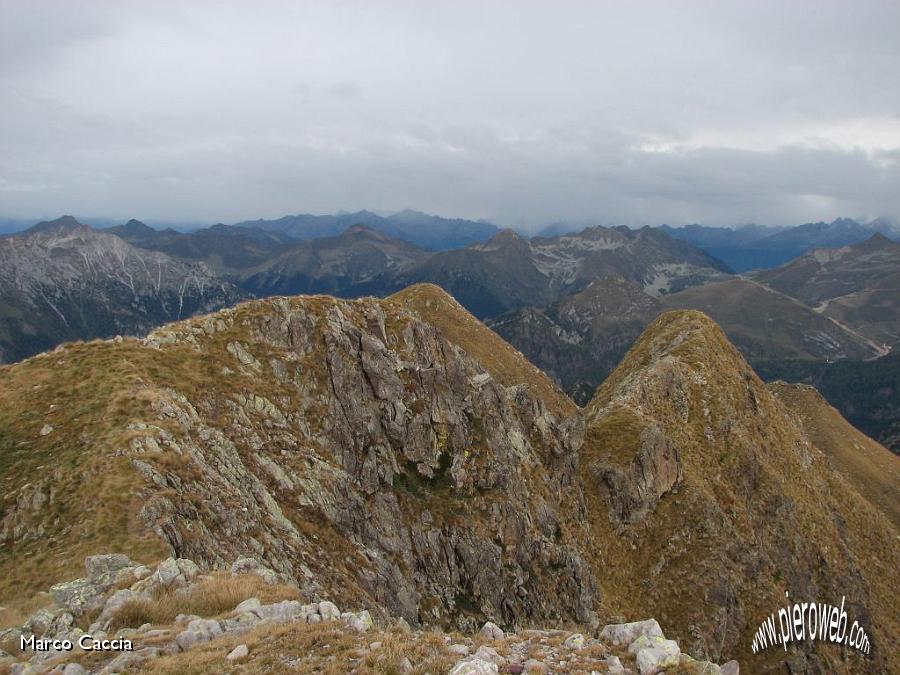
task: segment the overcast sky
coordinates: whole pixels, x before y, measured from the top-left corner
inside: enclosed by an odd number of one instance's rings
[[[900,216],[900,1],[590,2],[454,1],[274,2],[0,0],[0,216],[37,217],[65,213],[154,220],[233,221],[291,213],[365,209],[388,211],[405,208],[529,227],[560,220],[635,225],[684,222],[785,224],[840,217]]]

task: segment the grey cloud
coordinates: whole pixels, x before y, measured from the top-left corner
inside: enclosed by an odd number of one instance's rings
[[[860,10],[847,3],[500,3],[213,3],[52,3],[0,0],[0,216],[32,216],[71,212],[142,218],[228,221],[302,211],[412,208],[533,227],[559,219],[633,224],[678,223],[795,222],[843,215],[900,216],[900,86],[900,48],[892,33],[900,21],[900,4],[873,1]]]

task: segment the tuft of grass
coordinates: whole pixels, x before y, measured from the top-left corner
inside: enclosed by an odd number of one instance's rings
[[[184,589],[166,589],[148,599],[133,600],[126,602],[112,618],[110,631],[125,627],[138,627],[146,623],[160,625],[172,623],[178,614],[193,614],[205,617],[214,617],[231,611],[241,602],[251,597],[257,597],[264,603],[299,598],[299,593],[296,587],[285,585],[267,585],[259,576],[252,574],[233,576],[227,573],[217,573],[208,579]]]

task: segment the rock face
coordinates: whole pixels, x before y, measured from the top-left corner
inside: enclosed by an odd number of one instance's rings
[[[43,223],[21,234],[0,238],[0,363],[15,361],[53,347],[64,341],[111,337],[118,334],[140,335],[161,324],[231,305],[249,297],[245,292],[215,276],[205,265],[180,261],[165,254],[138,249],[118,237],[80,224],[73,218],[67,217],[48,223]]]
[[[142,342],[106,343],[103,347],[155,362],[162,377],[144,375],[136,398],[143,400],[112,447],[142,481],[136,524],[158,534],[177,558],[189,558],[205,566],[220,567],[242,556],[253,556],[283,577],[335,590],[335,600],[383,609],[414,624],[439,623],[470,627],[490,619],[506,624],[563,619],[589,622],[598,590],[586,564],[560,525],[583,507],[572,493],[581,425],[579,418],[559,419],[525,386],[505,386],[433,327],[396,303],[300,297],[257,302],[155,331]],[[53,532],[53,523],[34,524],[41,512],[25,501],[4,513],[3,529],[14,537],[21,522]],[[185,574],[175,560],[146,580],[148,585],[172,582]]]

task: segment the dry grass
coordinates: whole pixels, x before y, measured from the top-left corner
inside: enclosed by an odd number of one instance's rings
[[[362,634],[351,631],[341,621],[315,624],[294,623],[264,626],[239,636],[224,636],[186,652],[146,662],[140,672],[179,675],[196,675],[221,672],[246,673],[270,672],[275,673],[320,673],[324,675],[344,675],[352,670],[363,675],[390,675],[402,673],[402,663],[407,657],[413,665],[412,675],[447,672],[458,659],[447,652],[441,633],[424,632],[419,634],[405,633],[399,630],[373,631]],[[247,644],[250,653],[246,659],[233,664],[226,661],[225,657],[237,644]],[[381,642],[378,648],[369,649],[369,644]]]
[[[885,513],[900,533],[900,458],[855,428],[812,387],[776,382],[768,385],[769,389],[798,417],[806,432],[817,447],[827,455],[833,464],[852,485],[870,502]]]
[[[161,625],[173,623],[177,614],[194,614],[203,617],[214,617],[230,612],[241,602],[251,597],[258,597],[264,604],[289,599],[297,599],[299,595],[297,587],[285,585],[268,585],[257,575],[252,574],[233,576],[227,573],[217,573],[208,579],[184,589],[165,590],[149,599],[133,600],[125,603],[113,617],[110,630],[114,631],[124,627],[138,627],[146,623]]]

